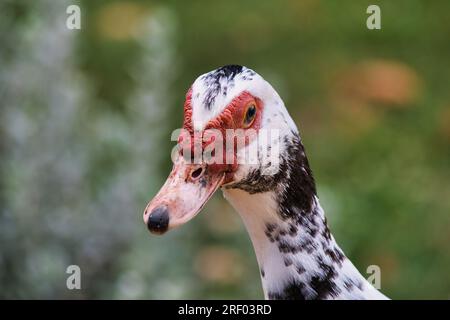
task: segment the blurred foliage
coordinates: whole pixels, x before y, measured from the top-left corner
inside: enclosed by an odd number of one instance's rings
[[[206,1],[22,1],[4,0],[0,3],[0,133],[1,169],[0,190],[0,298],[263,298],[254,251],[238,216],[218,193],[194,221],[162,237],[150,237],[142,221],[142,210],[162,184],[170,168],[170,132],[181,125],[184,93],[198,75],[229,63],[246,65],[262,75],[276,87],[300,128],[317,181],[319,194],[337,241],[363,274],[369,264],[381,266],[383,292],[393,298],[449,298],[450,294],[450,78],[450,26],[447,22],[450,2],[417,0],[386,1],[327,1],[307,0],[218,2]],[[69,31],[65,26],[67,4],[80,4],[82,12],[82,31]],[[365,27],[367,5],[379,4],[382,11],[382,31],[370,31]],[[77,263],[82,269],[82,291],[66,290],[66,266]]]

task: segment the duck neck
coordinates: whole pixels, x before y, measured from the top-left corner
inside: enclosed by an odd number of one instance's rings
[[[265,181],[262,186],[272,185],[272,190],[258,189],[254,183],[248,189],[243,182],[224,189],[224,196],[238,212],[243,220],[252,241],[260,269],[262,283],[266,299],[380,299],[385,297],[370,285],[346,257],[335,241],[329,230],[325,216],[315,192],[314,182],[300,143],[294,152],[294,156],[284,168],[280,168],[285,177],[272,177],[281,181],[275,184]],[[300,167],[294,168],[296,163]]]

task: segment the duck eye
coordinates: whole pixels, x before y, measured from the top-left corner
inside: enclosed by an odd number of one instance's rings
[[[257,109],[256,108],[255,104],[251,103],[247,108],[247,110],[245,114],[243,123],[245,128],[249,127],[253,122],[255,118]]]

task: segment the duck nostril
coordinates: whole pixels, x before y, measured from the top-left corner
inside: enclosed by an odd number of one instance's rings
[[[203,168],[201,167],[191,172],[191,178],[195,180],[195,179],[199,178],[202,174],[203,172]]]

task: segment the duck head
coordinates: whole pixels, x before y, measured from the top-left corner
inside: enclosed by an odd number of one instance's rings
[[[184,109],[184,122],[173,157],[174,166],[165,184],[145,209],[144,220],[151,232],[161,234],[188,221],[196,215],[216,190],[221,188],[225,197],[241,216],[252,241],[260,269],[265,297],[269,299],[386,299],[383,295],[370,285],[345,256],[331,234],[317,196],[314,181],[297,128],[276,91],[256,72],[242,66],[226,66],[198,77],[187,93]]]
[[[184,123],[178,138],[178,145],[172,155],[173,168],[167,180],[159,192],[147,206],[144,212],[144,221],[152,233],[161,234],[190,220],[198,213],[216,190],[220,188],[229,189],[238,188],[251,193],[269,190],[286,174],[284,166],[288,155],[289,147],[298,136],[298,130],[288,113],[280,97],[270,84],[254,71],[245,67],[234,65],[228,65],[198,77],[187,92],[184,107]]]

